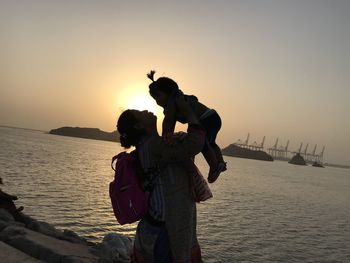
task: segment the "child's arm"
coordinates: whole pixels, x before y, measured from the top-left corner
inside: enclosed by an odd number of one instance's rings
[[[170,136],[174,133],[176,122],[176,104],[174,99],[174,102],[169,105],[164,112],[165,115],[162,124],[162,136],[166,138]]]

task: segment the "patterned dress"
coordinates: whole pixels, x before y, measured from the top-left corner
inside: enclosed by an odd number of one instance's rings
[[[138,263],[145,262],[149,263],[156,262],[202,262],[200,248],[197,240],[196,229],[197,218],[196,217],[196,205],[195,201],[203,201],[213,196],[212,195],[204,179],[191,161],[192,157],[200,152],[203,146],[205,138],[205,133],[202,128],[193,125],[189,125],[187,137],[180,142],[174,145],[167,145],[160,136],[155,136],[148,138],[141,143],[137,148],[142,166],[146,170],[156,166],[160,166],[160,174],[156,178],[150,200],[149,215],[138,223],[134,246],[133,262]]]

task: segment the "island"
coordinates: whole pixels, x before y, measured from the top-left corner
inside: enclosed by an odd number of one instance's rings
[[[306,165],[306,162],[303,157],[302,157],[300,153],[296,153],[288,163],[296,165]]]
[[[119,133],[116,131],[110,132],[106,132],[101,130],[97,128],[92,128],[70,127],[60,127],[62,128],[53,129],[49,131],[49,134],[59,135],[66,136],[83,138],[99,140],[110,141],[115,142],[119,142]]]
[[[272,156],[265,152],[260,150],[254,150],[246,148],[241,147],[235,144],[231,144],[225,148],[222,149],[222,153],[223,155],[236,157],[243,158],[260,160],[267,161],[273,161],[273,160]]]

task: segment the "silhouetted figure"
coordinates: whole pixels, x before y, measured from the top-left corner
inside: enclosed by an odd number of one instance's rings
[[[188,120],[188,132],[181,142],[171,145],[167,144],[157,131],[157,117],[152,113],[147,111],[129,110],[124,111],[118,119],[117,128],[120,135],[121,146],[128,148],[132,146],[136,147],[140,163],[144,171],[150,171],[144,174],[144,181],[152,182],[152,188],[150,192],[149,206],[147,215],[138,222],[134,243],[132,263],[155,262],[202,262],[200,248],[197,238],[196,228],[197,224],[196,201],[192,191],[195,186],[191,183],[192,174],[184,166],[192,157],[200,152],[205,140],[205,132],[189,105],[182,97],[177,97],[176,102],[180,111]],[[206,181],[202,180],[204,185],[202,191],[207,187]],[[157,170],[155,178],[153,172]]]
[[[164,119],[162,125],[162,135],[168,143],[171,143],[171,139],[175,128],[176,122],[187,123],[186,117],[181,114],[174,100],[179,96],[183,96],[192,109],[206,131],[206,142],[201,152],[210,167],[208,177],[208,182],[211,183],[215,182],[221,172],[225,171],[227,169],[220,149],[215,141],[222,124],[219,114],[213,109],[211,109],[199,102],[197,97],[193,95],[185,95],[179,88],[175,81],[166,77],[161,77],[156,80],[154,78],[155,71],[152,71],[146,75],[153,81],[149,86],[150,95],[155,99],[158,105],[164,108]]]
[[[5,192],[0,188],[0,208],[2,208],[6,210],[18,221],[22,221],[22,217],[20,213],[18,213],[24,209],[22,205],[18,208],[15,207],[14,201],[18,199],[17,196],[11,195]],[[2,178],[0,176],[0,184],[3,184]]]

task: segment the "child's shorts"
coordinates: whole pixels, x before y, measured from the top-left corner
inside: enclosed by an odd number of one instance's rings
[[[221,119],[219,115],[215,110],[211,109],[207,110],[201,117],[200,115],[200,121],[203,127],[205,128],[206,132],[206,142],[203,148],[203,151],[207,150],[209,146],[209,145],[214,144],[218,133],[220,129],[222,124]]]

